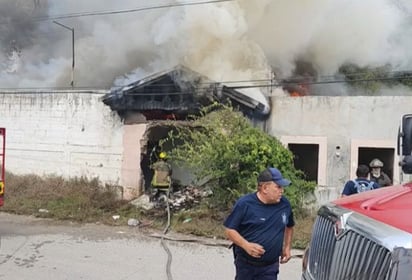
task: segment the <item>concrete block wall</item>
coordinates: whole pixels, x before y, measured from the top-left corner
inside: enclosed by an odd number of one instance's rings
[[[123,125],[116,113],[111,111],[100,99],[106,92],[102,91],[87,91],[13,92],[0,92],[0,126],[7,129],[6,167],[9,171],[18,174],[53,174],[65,177],[85,176],[89,178],[98,177],[103,183],[122,184],[121,176],[123,149]]]
[[[324,177],[325,184],[320,186],[317,193],[318,203],[321,204],[338,197],[346,180],[354,178],[358,157],[358,147],[382,147],[396,149],[398,129],[402,115],[412,112],[412,96],[306,96],[302,97],[274,97],[271,102],[272,106],[271,115],[267,122],[267,129],[268,133],[280,139],[287,139],[287,143],[301,143],[302,139],[315,139],[314,143],[326,146],[321,148],[326,154],[320,155],[320,160],[327,162],[320,171],[320,178]],[[398,163],[399,159],[395,154],[394,167],[394,183],[399,183],[399,168]],[[337,147],[341,148],[338,154]],[[323,141],[315,141],[319,138]]]
[[[124,125],[118,114],[102,103],[101,98],[106,92],[97,91],[0,92],[0,127],[6,127],[7,133],[6,165],[8,170],[17,174],[28,174],[32,173],[40,175],[53,174],[65,177],[85,176],[89,178],[98,177],[102,182],[123,185],[123,197],[128,200],[137,196],[142,192],[142,184],[140,164],[141,147],[148,123]],[[337,198],[346,180],[353,178],[356,169],[358,146],[396,148],[398,128],[402,114],[412,113],[412,96],[306,96],[304,97],[274,97],[271,103],[272,107],[271,114],[265,126],[268,133],[280,139],[284,144],[308,141],[319,145],[319,170],[318,174],[319,186],[317,193],[318,205]],[[394,164],[394,182],[399,182],[397,159],[395,155]],[[336,147],[340,147],[338,157]]]

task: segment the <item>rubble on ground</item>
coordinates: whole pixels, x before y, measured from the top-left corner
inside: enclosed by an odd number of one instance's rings
[[[150,201],[150,196],[146,194],[143,195],[131,201],[130,203],[136,207],[142,209],[147,210],[152,210],[150,209],[154,208],[154,204]]]
[[[169,203],[170,207],[174,210],[189,209],[196,205],[200,203],[203,198],[211,195],[214,193],[209,189],[205,189],[192,186],[187,186],[176,192],[171,193],[169,199]]]
[[[184,209],[186,210],[192,208],[200,203],[203,198],[211,196],[214,193],[210,189],[206,189],[192,186],[186,186],[179,190],[170,194],[169,199],[169,205],[172,210],[180,210]]]
[[[131,218],[131,219],[128,220],[127,224],[130,226],[138,226],[140,223],[140,221],[136,219]]]
[[[208,197],[214,193],[209,189],[202,188],[191,186],[185,186],[176,191],[172,191],[169,195],[169,199],[168,202],[171,210],[173,211],[190,209],[199,204],[203,198]],[[161,195],[157,198],[151,199],[149,195],[145,194],[130,202],[137,207],[146,210],[150,210],[153,208],[162,208],[166,206],[166,201]]]

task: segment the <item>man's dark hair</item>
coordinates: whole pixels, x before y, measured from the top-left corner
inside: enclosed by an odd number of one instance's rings
[[[362,178],[367,178],[369,171],[369,167],[366,165],[359,165],[356,171],[356,176]]]

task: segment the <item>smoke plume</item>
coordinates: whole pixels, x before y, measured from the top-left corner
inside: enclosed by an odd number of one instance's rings
[[[66,18],[57,17],[77,13],[87,13],[124,10],[171,4],[205,2],[200,0],[120,0],[116,1],[104,0],[1,0],[0,7],[0,88],[45,87],[68,87],[70,83],[72,59],[70,30],[53,23],[53,19],[75,30],[75,57],[74,80],[77,87],[109,88],[114,85],[123,85],[141,78],[149,74],[182,64],[216,81],[230,81],[270,79],[272,69],[278,76],[286,77],[292,74],[298,60],[308,62],[319,75],[334,75],[340,66],[346,63],[353,63],[361,67],[391,65],[394,70],[412,70],[412,28],[411,15],[412,5],[409,0],[347,0],[341,1],[319,0],[315,1],[303,0],[274,1],[268,0],[238,0],[227,2],[193,5],[160,9],[153,9],[137,12]]]

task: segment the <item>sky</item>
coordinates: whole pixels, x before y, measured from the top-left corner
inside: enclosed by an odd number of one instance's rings
[[[86,0],[1,0],[0,5],[0,88],[23,88],[68,87],[71,81],[72,65],[72,31],[52,22],[55,20],[75,31],[75,57],[74,78],[76,87],[108,88],[128,84],[153,73],[171,68],[178,64],[182,64],[218,82],[270,79],[275,74],[277,78],[286,78],[293,74],[297,61],[306,61],[320,75],[335,75],[340,66],[347,63],[371,67],[389,65],[395,70],[412,70],[412,0],[316,0],[242,0],[157,9],[148,9],[135,12],[64,18],[68,15],[147,8],[164,5],[200,2],[205,0]]]

